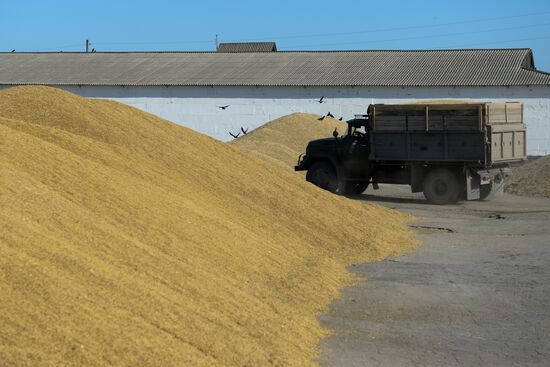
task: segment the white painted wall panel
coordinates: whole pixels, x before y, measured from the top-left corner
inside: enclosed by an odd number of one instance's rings
[[[365,113],[369,103],[405,103],[413,101],[440,99],[457,99],[473,101],[519,101],[524,103],[524,114],[528,129],[528,154],[550,154],[550,87],[475,87],[449,88],[403,87],[399,88],[379,87],[194,87],[125,87],[84,86],[63,88],[86,97],[105,98],[116,100],[131,105],[224,141],[231,139],[228,132],[236,132],[242,127],[253,129],[275,118],[295,112],[303,112],[325,114],[329,111],[337,117],[351,118],[356,114]],[[227,110],[217,109],[217,105],[231,105]],[[316,101],[324,94],[326,103],[320,104]]]

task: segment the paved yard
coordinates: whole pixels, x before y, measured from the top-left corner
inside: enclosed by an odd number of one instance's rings
[[[361,198],[412,213],[422,219],[411,224],[418,232],[418,236],[423,242],[422,246],[411,254],[376,263],[354,265],[350,270],[369,280],[344,291],[342,297],[332,305],[329,313],[321,317],[322,324],[334,331],[334,335],[321,342],[323,352],[320,362],[325,366],[550,366],[550,200],[521,198],[505,195],[489,202],[469,202],[454,206],[434,206],[426,203],[422,196],[408,192],[408,187],[386,186],[375,192],[369,191]]]

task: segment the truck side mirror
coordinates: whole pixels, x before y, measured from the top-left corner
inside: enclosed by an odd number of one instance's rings
[[[339,134],[337,130],[337,128],[335,128],[332,135],[333,135],[334,138],[336,138],[340,135]]]

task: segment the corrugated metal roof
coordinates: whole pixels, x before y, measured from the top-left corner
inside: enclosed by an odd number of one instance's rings
[[[63,85],[144,85],[227,86],[503,86],[526,85],[550,85],[550,75],[525,66],[533,65],[529,59],[533,55],[530,49],[470,49],[466,50],[374,51],[311,51],[243,53],[192,52],[94,53],[0,53],[0,84],[8,85],[25,84]]]
[[[218,52],[272,52],[277,51],[275,42],[244,42],[242,43],[220,43],[218,48]]]

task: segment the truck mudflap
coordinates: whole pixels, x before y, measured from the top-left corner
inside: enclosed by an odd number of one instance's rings
[[[493,169],[475,170],[466,170],[466,200],[483,200],[489,198],[489,197],[503,192],[505,181],[512,173],[511,168],[491,168]]]

